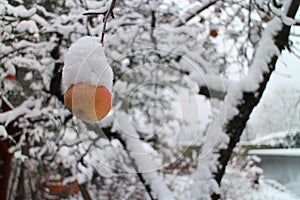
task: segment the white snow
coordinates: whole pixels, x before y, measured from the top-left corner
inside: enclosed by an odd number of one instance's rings
[[[231,81],[224,78],[224,77],[213,75],[211,75],[200,73],[196,71],[192,72],[191,71],[190,77],[193,81],[197,82],[200,87],[203,86],[207,86],[209,90],[216,91],[220,92],[225,94],[229,84],[230,84]],[[201,76],[198,75],[201,74]]]
[[[44,27],[49,27],[50,25],[45,19],[40,16],[36,14],[32,16],[31,19],[33,20],[38,24],[39,24]]]
[[[292,181],[284,185],[288,190],[292,191],[299,197],[300,197],[300,193],[299,189],[300,183],[300,176],[298,176],[298,178],[294,181]]]
[[[87,7],[89,9],[98,9],[104,7],[106,8],[110,6],[111,1],[106,1],[108,0],[102,1],[88,0],[90,1],[86,1]]]
[[[77,133],[73,130],[69,128],[66,128],[65,131],[64,135],[62,139],[62,142],[63,140],[65,144],[70,146],[74,144],[79,141]]]
[[[231,200],[239,199],[248,200],[281,200],[285,199],[290,200],[295,200],[299,199],[293,193],[288,190],[283,186],[277,182],[269,179],[265,179],[261,177],[258,179],[259,183],[255,185],[253,181],[255,179],[247,172],[233,166],[228,166],[226,170],[225,176],[223,177],[222,184],[222,199]]]
[[[16,151],[14,154],[14,158],[17,159],[19,159],[23,162],[29,157],[21,153],[21,151]]]
[[[9,61],[4,63],[4,67],[6,68],[6,73],[9,74],[15,75],[16,73],[16,69],[14,64],[9,60]]]
[[[18,6],[19,7],[14,7],[8,4],[6,8],[7,9],[7,13],[16,17],[24,18],[28,18],[35,14],[36,12],[36,8],[34,7],[28,10],[22,5]]]
[[[182,175],[175,175],[177,176],[167,174],[166,176],[166,180],[170,186],[173,192],[176,199],[190,199],[191,197],[191,192],[190,188],[193,182],[193,179],[190,178],[190,176]]]
[[[69,49],[66,55],[65,60],[65,65],[63,69],[63,82],[67,89],[72,85],[78,83],[85,83],[94,86],[104,86],[111,91],[113,78],[113,73],[111,68],[107,62],[104,52],[103,48],[100,43],[100,39],[96,37],[91,37],[87,36],[81,38],[72,45]]]
[[[0,1],[0,14],[0,15],[4,15],[5,13],[5,6],[3,4],[2,6]]]
[[[89,15],[87,14],[96,13],[103,14],[107,12],[109,9],[111,5],[111,1],[108,1],[104,4],[106,5],[92,5],[89,1],[88,6],[89,7],[92,9],[86,10],[83,14]],[[95,10],[95,6],[97,7]],[[93,8],[94,6],[94,10]]]
[[[33,73],[31,72],[29,72],[25,74],[24,79],[26,81],[32,80],[33,76]]]
[[[72,0],[66,0],[65,2],[65,6],[69,8],[73,8],[76,7],[76,3]]]
[[[87,182],[87,181],[92,179],[93,173],[93,171],[91,167],[85,167],[83,164],[79,163],[78,162],[77,168],[78,166],[78,170],[82,173],[77,173],[77,178],[78,184],[82,184]]]
[[[17,26],[16,29],[18,32],[25,32],[27,31],[32,34],[34,33],[38,33],[39,31],[39,29],[34,21],[30,20],[25,20],[21,21]]]

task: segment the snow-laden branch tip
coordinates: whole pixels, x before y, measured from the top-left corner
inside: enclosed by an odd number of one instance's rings
[[[6,126],[11,122],[15,120],[19,117],[31,112],[32,111],[31,108],[34,107],[35,103],[33,100],[34,99],[29,98],[28,100],[24,101],[21,105],[17,107],[12,110],[2,113],[0,113],[0,123],[5,125]]]
[[[9,46],[2,43],[0,43],[0,47],[1,51],[0,60],[7,57],[10,53],[11,54],[18,52],[18,51],[29,47],[36,48],[41,48],[45,47],[45,43],[35,43],[25,40],[21,40],[16,43],[12,43]]]
[[[30,9],[27,9],[22,5],[15,7],[8,4],[6,7],[6,9],[7,13],[16,17],[21,18],[28,18],[32,16],[36,13],[36,8],[34,7]]]

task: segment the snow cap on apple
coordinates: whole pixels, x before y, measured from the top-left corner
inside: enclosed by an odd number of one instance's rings
[[[107,115],[111,108],[112,104],[112,97],[111,93],[113,77],[113,73],[111,68],[107,62],[102,45],[99,38],[87,36],[80,39],[70,46],[66,55],[63,71],[63,84],[67,87],[64,97],[66,107],[77,117],[87,122],[94,122],[99,121]]]

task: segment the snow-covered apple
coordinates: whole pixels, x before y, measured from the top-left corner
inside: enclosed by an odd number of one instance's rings
[[[100,38],[92,37],[87,36],[80,39],[71,46],[68,51],[65,58],[65,64],[63,70],[63,82],[66,89],[64,97],[66,107],[77,117],[87,122],[95,122],[100,120],[106,116],[110,110],[112,105],[112,97],[111,92],[113,76],[112,70],[108,63],[107,63],[103,48],[100,43]]]

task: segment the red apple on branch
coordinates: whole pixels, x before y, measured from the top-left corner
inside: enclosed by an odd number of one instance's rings
[[[112,98],[111,91],[113,76],[112,70],[108,63],[107,63],[103,48],[100,43],[100,39],[95,37],[83,37],[74,43],[69,49],[66,55],[65,64],[63,71],[63,82],[67,89],[64,96],[65,104],[68,109],[77,117],[87,122],[94,122],[99,121],[105,117],[109,112],[112,106]]]

